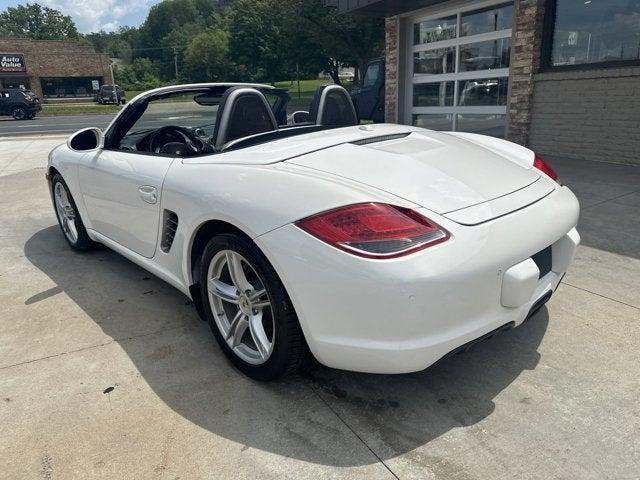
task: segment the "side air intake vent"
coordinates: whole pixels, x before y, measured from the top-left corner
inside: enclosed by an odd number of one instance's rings
[[[169,252],[175,237],[176,232],[178,225],[178,219],[177,215],[173,212],[168,210],[164,210],[163,219],[163,230],[161,242],[161,250],[165,253]]]
[[[403,138],[407,137],[412,132],[403,133],[384,135],[378,136],[354,141],[349,143],[356,145],[364,145],[381,142]]]

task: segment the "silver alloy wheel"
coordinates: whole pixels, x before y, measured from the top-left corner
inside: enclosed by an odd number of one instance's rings
[[[230,348],[239,358],[253,365],[260,365],[267,361],[273,350],[275,338],[275,323],[271,303],[263,282],[251,264],[238,252],[231,250],[222,250],[214,255],[209,265],[207,276],[208,298],[217,327]]]
[[[61,182],[57,182],[54,187],[54,197],[55,205],[62,230],[69,241],[74,244],[78,241],[78,233],[75,221],[75,211],[71,203],[67,192],[64,186]]]

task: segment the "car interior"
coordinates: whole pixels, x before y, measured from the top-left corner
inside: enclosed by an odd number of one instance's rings
[[[286,108],[290,97],[286,90],[245,86],[220,85],[213,87],[180,90],[144,97],[131,104],[105,134],[105,149],[160,155],[188,157],[222,152],[279,139],[325,129],[344,127],[358,124],[357,116],[349,94],[344,88],[336,85],[322,86],[316,91],[308,111],[298,111],[288,117]]]

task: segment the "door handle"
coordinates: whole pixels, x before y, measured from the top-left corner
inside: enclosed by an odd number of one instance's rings
[[[139,187],[139,192],[141,199],[147,203],[152,204],[157,204],[157,191],[156,187],[144,185]]]

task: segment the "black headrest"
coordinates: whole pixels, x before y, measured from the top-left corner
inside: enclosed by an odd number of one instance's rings
[[[316,91],[309,110],[310,120],[318,125],[333,127],[340,127],[356,125],[359,123],[356,112],[349,94],[344,88],[338,85],[320,86]]]
[[[230,87],[222,96],[218,109],[214,130],[215,148],[220,151],[224,145],[234,140],[266,132],[277,130],[277,124],[272,111],[264,95],[256,89],[242,86]]]

